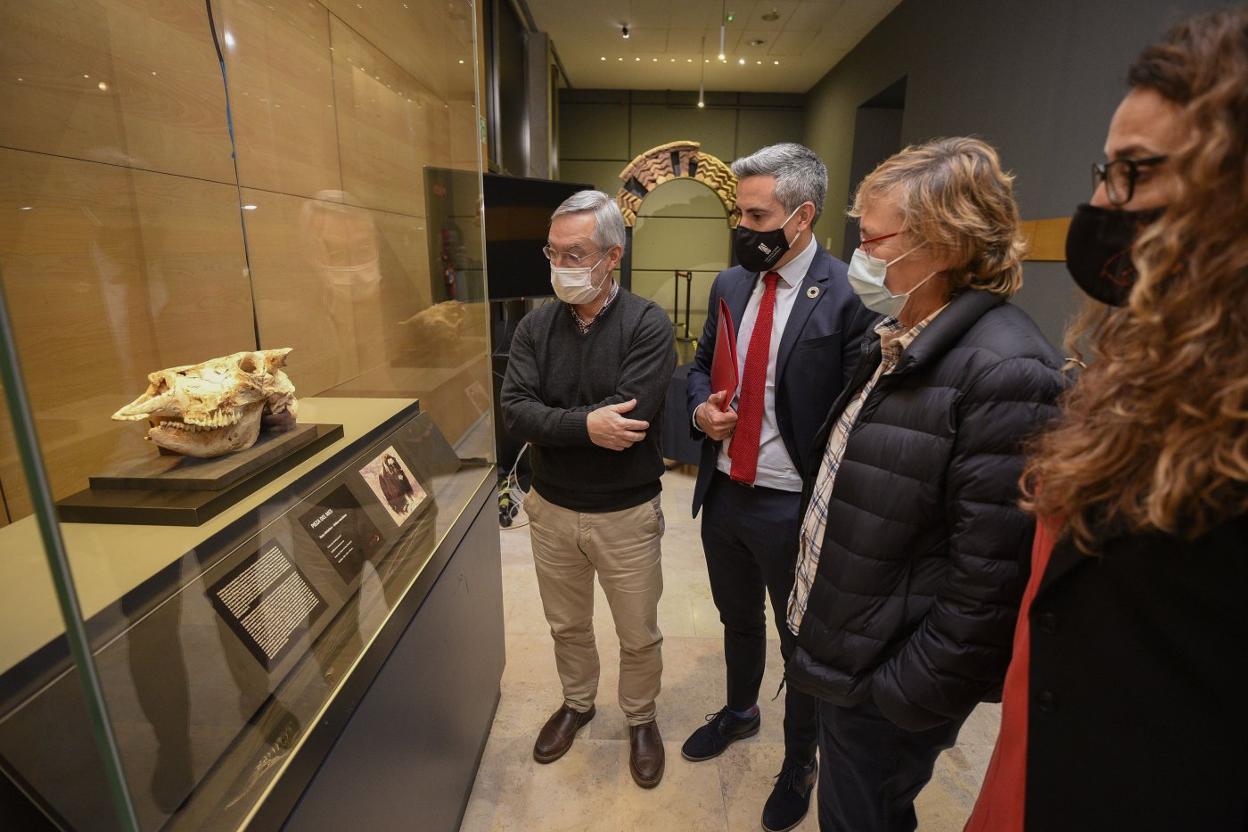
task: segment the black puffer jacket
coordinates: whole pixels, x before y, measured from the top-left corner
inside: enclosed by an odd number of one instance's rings
[[[855,424],[829,501],[827,526],[818,567],[787,678],[798,689],[845,706],[871,701],[896,725],[916,731],[966,716],[977,702],[998,696],[1009,657],[1020,597],[1026,581],[1034,524],[1016,505],[1024,442],[1056,414],[1055,401],[1062,389],[1061,357],[1022,310],[982,290],[959,293],[910,345],[893,373],[882,377],[866,401]],[[816,441],[822,450],[841,411],[868,380],[880,361],[879,337],[870,332],[856,376],[835,404]],[[806,504],[819,471],[804,471]]]

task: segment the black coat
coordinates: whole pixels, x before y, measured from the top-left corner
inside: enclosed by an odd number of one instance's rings
[[[798,689],[846,707],[871,701],[895,724],[915,731],[965,717],[978,702],[998,695],[1010,654],[1019,601],[1027,577],[1034,522],[1016,506],[1023,442],[1056,415],[1055,401],[1063,387],[1060,356],[1023,311],[990,293],[969,290],[960,294],[908,347],[894,372],[881,378],[857,417],[830,499],[820,560],[787,678]],[[880,363],[880,340],[872,332],[857,373],[819,433],[812,465],[804,474],[807,502],[832,425]]]
[[[1029,614],[1031,636],[1026,803],[1026,829],[1038,832],[1098,832],[1102,830],[1222,832],[1248,830],[1248,574],[1248,517],[1239,517],[1191,542],[1159,534],[1120,536],[1106,541],[1097,557],[1083,556],[1065,539],[1056,544]]]
[[[863,333],[876,316],[864,307],[847,282],[847,266],[812,241],[817,248],[813,261],[798,290],[777,351],[776,365],[775,402],[777,427],[791,460],[800,474],[812,440],[822,420],[856,366]],[[711,287],[706,321],[687,379],[687,406],[693,438],[703,443],[692,508],[695,518],[709,490],[721,444],[710,439],[692,426],[692,412],[711,396],[710,371],[716,344],[719,299],[723,298],[728,305],[736,332],[760,274],[735,266],[719,273]]]

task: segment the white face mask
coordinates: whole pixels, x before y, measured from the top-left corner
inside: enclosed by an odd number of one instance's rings
[[[551,266],[551,284],[557,297],[566,303],[573,305],[582,305],[592,302],[597,296],[603,285],[601,281],[596,285],[593,280],[593,271],[606,259],[605,255],[591,267],[568,268]]]
[[[921,246],[920,244],[891,261],[887,261],[868,255],[860,248],[855,250],[848,268],[848,279],[854,291],[867,308],[880,314],[897,319],[913,293],[934,276],[938,272],[933,272],[908,291],[900,294],[894,294],[887,287],[885,281],[887,268],[904,258]]]

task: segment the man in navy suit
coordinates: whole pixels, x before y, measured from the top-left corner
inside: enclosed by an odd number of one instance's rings
[[[846,280],[847,267],[814,242],[812,227],[821,212],[827,186],[826,167],[812,150],[788,142],[767,147],[736,161],[738,226],[733,246],[739,265],[719,273],[711,287],[707,319],[688,378],[688,406],[694,435],[704,441],[693,503],[693,516],[704,508],[701,532],[712,592],[723,625],[727,684],[726,705],[686,740],[681,753],[691,762],[714,758],[734,741],[758,733],[760,722],[757,702],[766,656],[766,595],[770,595],[785,660],[795,640],[784,623],[798,549],[802,471],[816,469],[821,449],[811,447],[817,431],[857,363],[860,342],[873,315],[863,307]],[[799,823],[808,810],[810,792],[816,781],[817,711],[815,699],[789,689],[785,699],[785,759],[762,815],[763,829],[779,832]],[[738,388],[712,391],[711,374],[721,297],[726,301],[737,337]]]

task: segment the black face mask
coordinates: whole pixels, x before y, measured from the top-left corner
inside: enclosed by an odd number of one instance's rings
[[[796,208],[778,229],[767,231],[757,231],[738,224],[734,239],[734,252],[739,263],[748,270],[754,272],[765,272],[771,269],[784,255],[789,249],[790,245],[784,233],[784,226],[798,212]]]
[[[1125,306],[1138,274],[1131,259],[1131,248],[1140,231],[1158,219],[1164,211],[1164,207],[1141,211],[1101,208],[1084,204],[1078,206],[1070,225],[1066,242],[1066,266],[1077,285],[1087,294],[1096,300],[1112,306]]]

